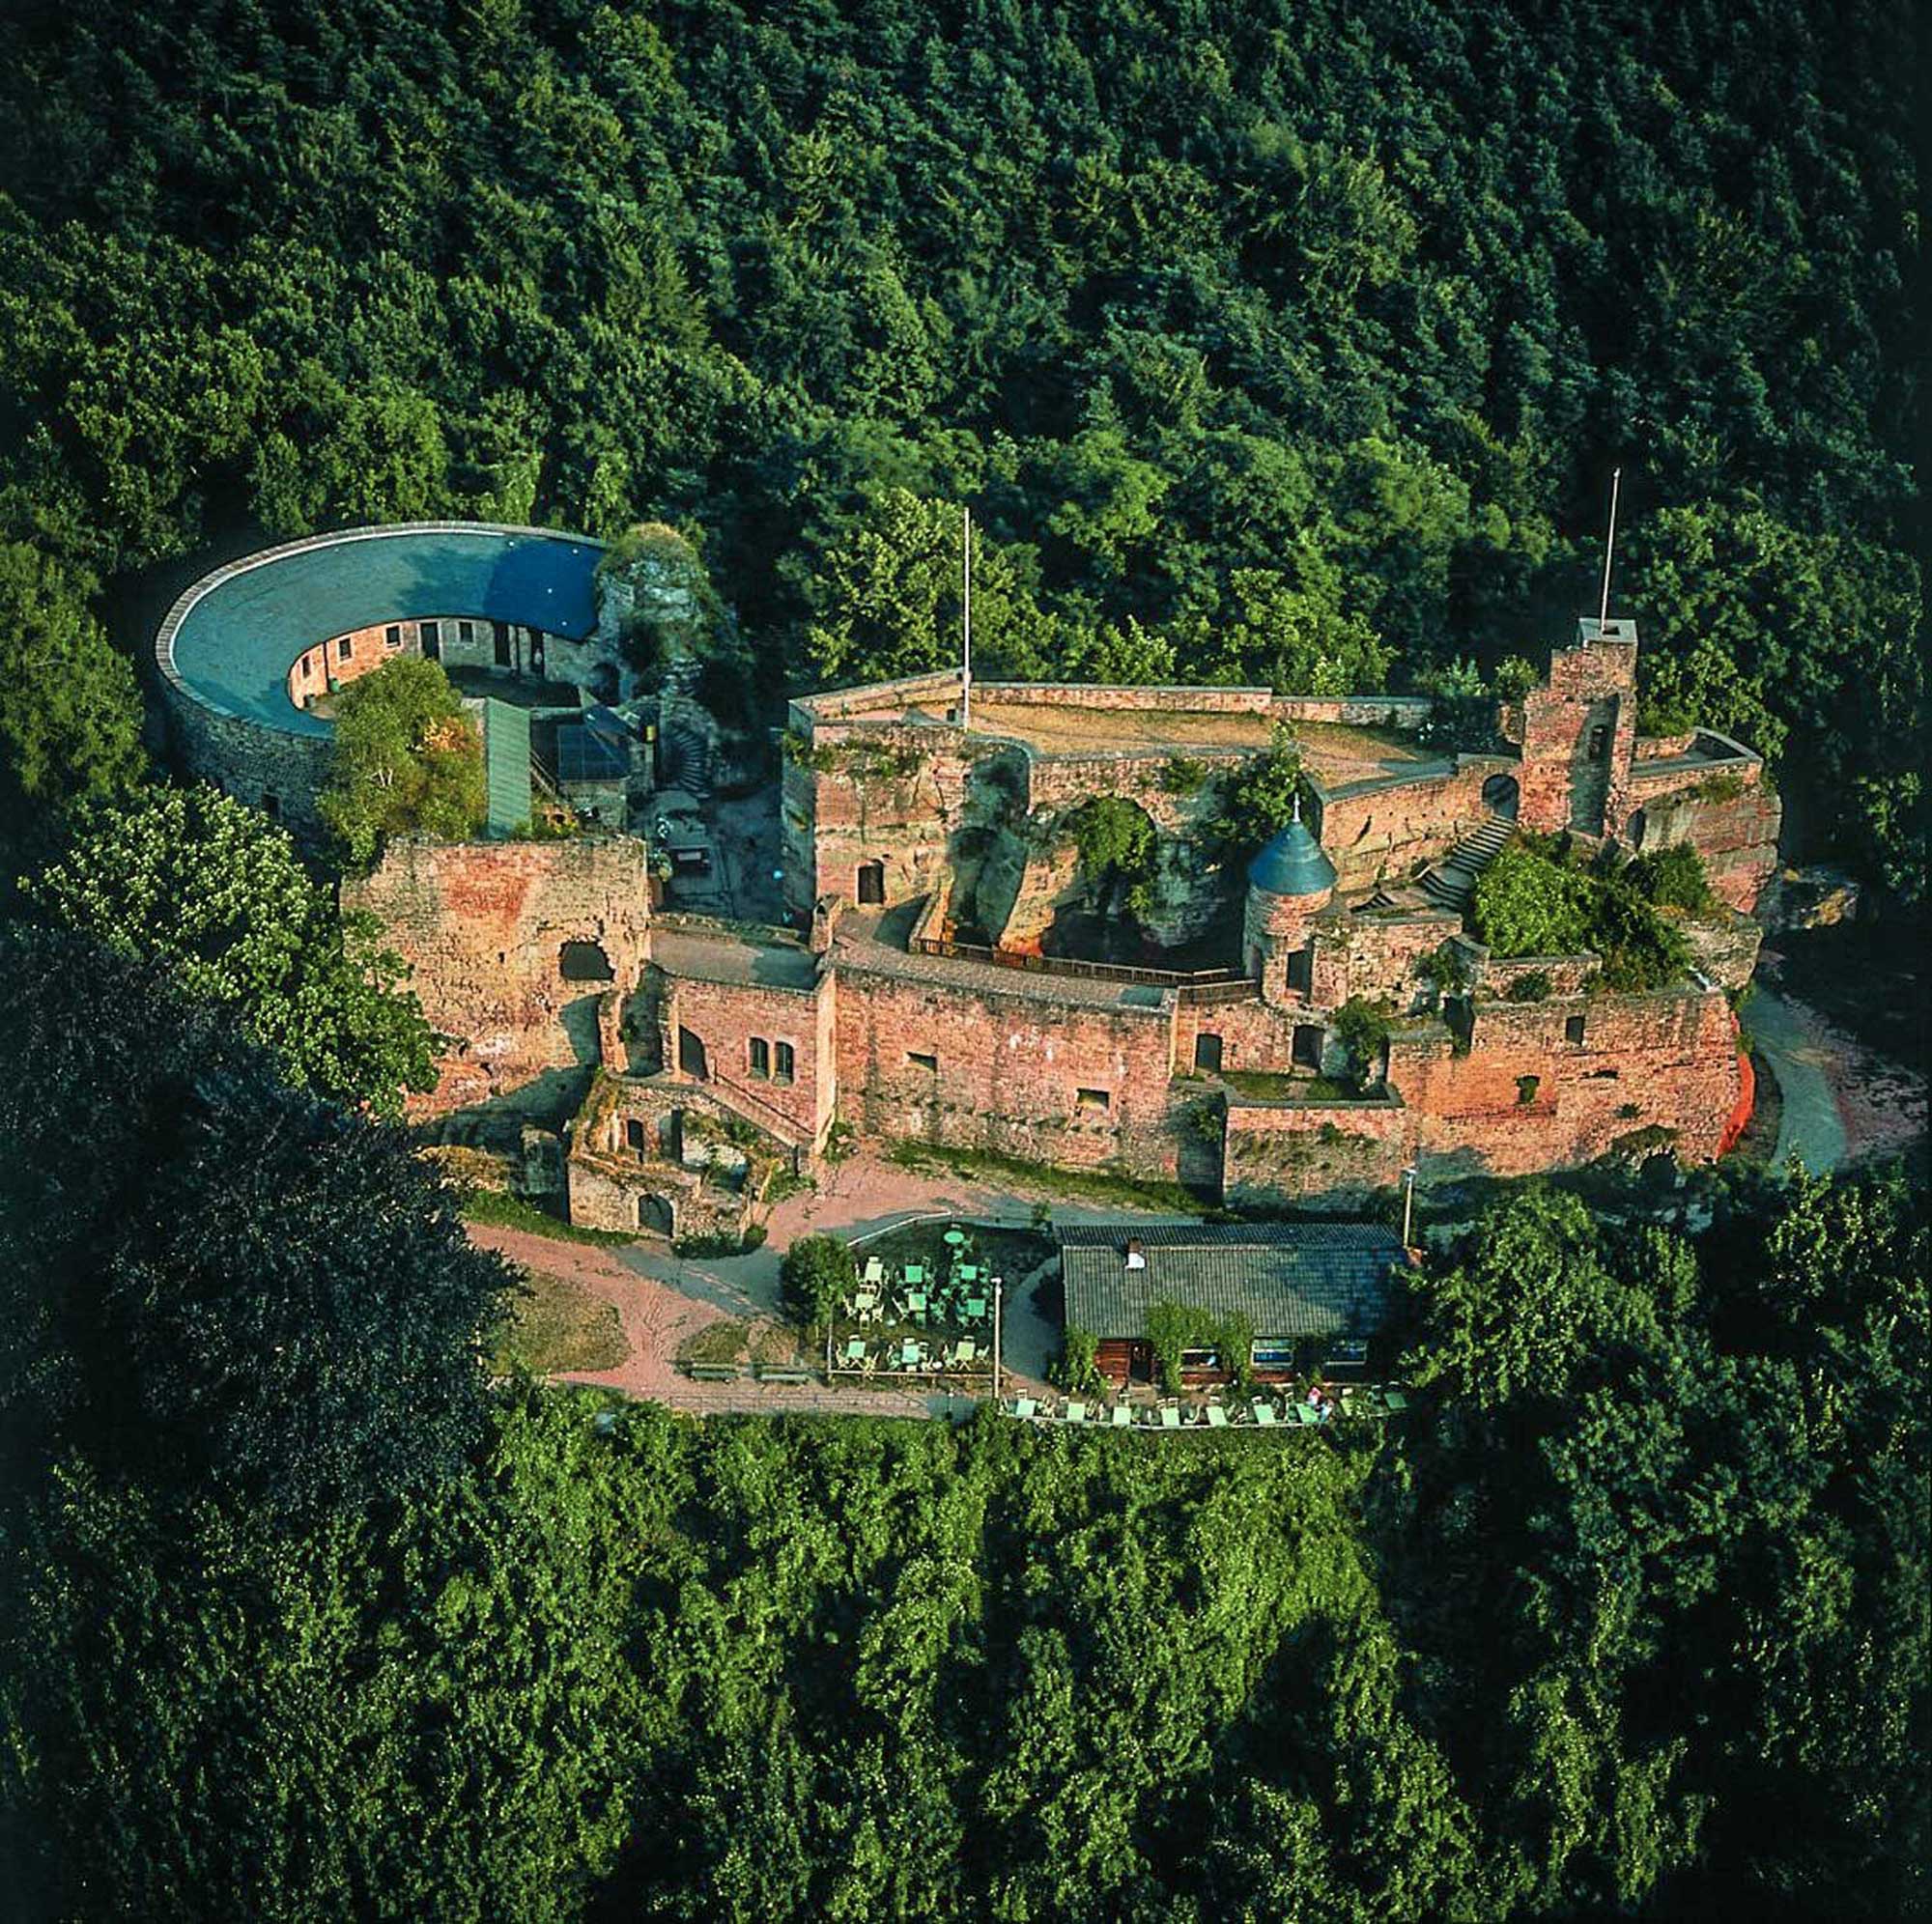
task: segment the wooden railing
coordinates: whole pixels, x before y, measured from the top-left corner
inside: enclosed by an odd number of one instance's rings
[[[916,935],[907,945],[913,952],[943,958],[970,961],[1024,973],[1174,989],[1181,1001],[1239,1001],[1256,991],[1256,983],[1229,969],[1180,972],[1037,954],[961,943],[941,937]]]

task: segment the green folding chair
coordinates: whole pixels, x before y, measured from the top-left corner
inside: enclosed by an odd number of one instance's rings
[[[1065,1421],[1071,1425],[1084,1425],[1087,1421],[1087,1409],[1084,1402],[1069,1401],[1065,1406]]]
[[[1160,1413],[1160,1424],[1163,1429],[1176,1429],[1181,1428],[1180,1412],[1178,1406],[1170,1404],[1162,1406]]]
[[[1130,1427],[1132,1422],[1132,1410],[1129,1404],[1122,1402],[1114,1405],[1111,1414],[1111,1423],[1113,1427],[1122,1428]]]
[[[1253,1400],[1252,1408],[1257,1425],[1264,1428],[1276,1426],[1278,1418],[1272,1403],[1258,1398]]]
[[[1209,1403],[1206,1410],[1206,1419],[1208,1427],[1211,1429],[1220,1429],[1228,1426],[1228,1417],[1225,1409],[1220,1403]]]
[[[1032,1418],[1036,1413],[1037,1406],[1036,1401],[1028,1396],[1016,1399],[1012,1412],[1014,1417],[1022,1420]]]

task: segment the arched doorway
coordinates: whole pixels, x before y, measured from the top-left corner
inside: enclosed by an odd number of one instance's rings
[[[1632,812],[1626,824],[1625,838],[1634,853],[1641,850],[1647,826],[1645,810],[1640,807]]]
[[[859,864],[857,871],[857,899],[860,905],[883,905],[885,898],[885,875],[883,863],[879,861],[867,861]]]
[[[1510,820],[1516,820],[1520,805],[1520,787],[1516,777],[1508,775],[1495,775],[1485,781],[1481,794],[1484,806],[1492,814]]]
[[[637,1206],[639,1228],[644,1231],[669,1236],[674,1233],[674,1214],[671,1202],[664,1197],[653,1194],[639,1196]]]
[[[614,979],[614,972],[603,947],[594,941],[573,940],[562,943],[559,952],[559,972],[562,979],[571,982],[607,982]]]

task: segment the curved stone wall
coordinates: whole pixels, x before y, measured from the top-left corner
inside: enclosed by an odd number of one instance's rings
[[[306,538],[246,556],[202,577],[178,599],[157,629],[154,651],[174,741],[185,768],[245,800],[265,806],[302,832],[319,829],[314,801],[327,775],[330,725],[294,701],[301,664],[348,637],[377,637],[391,624],[404,624],[412,653],[421,621],[465,619],[582,643],[596,632],[594,575],[604,545],[560,531],[508,524],[435,522],[355,528]]]

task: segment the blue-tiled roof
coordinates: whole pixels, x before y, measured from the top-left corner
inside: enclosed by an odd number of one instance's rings
[[[1297,818],[1279,831],[1256,855],[1247,873],[1251,887],[1279,895],[1311,895],[1332,888],[1337,877],[1335,868],[1309,829]]]
[[[296,734],[324,735],[330,723],[297,708],[287,697],[286,674],[301,652],[335,636],[384,623],[417,617],[461,615],[513,623],[574,638],[586,637],[595,626],[593,576],[604,551],[598,543],[562,533],[439,525],[354,531],[327,543],[270,556],[216,580],[183,615],[168,650],[175,675],[191,694],[234,716]]]

